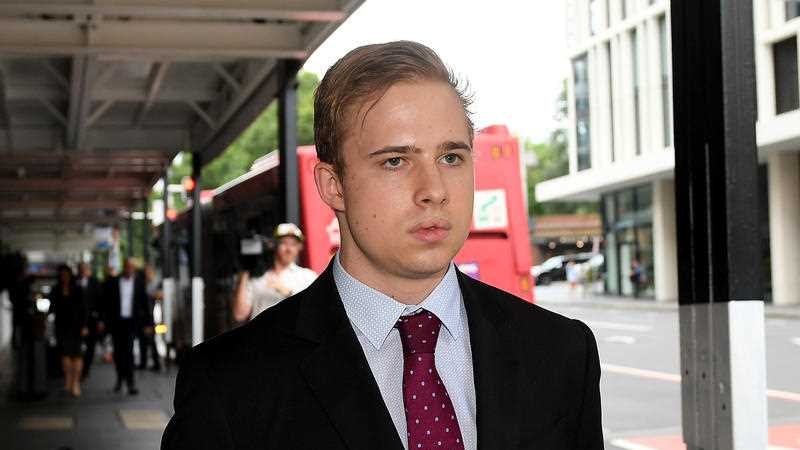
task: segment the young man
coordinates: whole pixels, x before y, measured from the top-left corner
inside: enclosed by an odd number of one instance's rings
[[[277,226],[274,232],[274,236],[277,242],[272,267],[261,276],[251,279],[247,271],[241,272],[234,295],[233,310],[234,319],[239,322],[251,319],[266,309],[275,305],[282,300],[306,288],[316,279],[317,275],[314,271],[298,266],[296,262],[303,245],[304,236],[299,227],[292,223],[282,223]]]
[[[437,55],[427,47],[408,41],[358,47],[331,67],[318,89],[315,102],[315,138],[320,162],[315,169],[316,185],[323,200],[335,210],[341,229],[341,249],[324,273],[307,289],[268,310],[247,325],[196,347],[178,377],[175,399],[176,412],[163,436],[162,448],[273,449],[447,449],[602,449],[598,358],[594,337],[585,325],[547,311],[461,274],[451,262],[469,233],[473,205],[474,163],[471,149],[473,130],[467,111],[468,102]]]

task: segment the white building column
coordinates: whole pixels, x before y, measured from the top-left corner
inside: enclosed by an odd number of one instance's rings
[[[799,153],[781,152],[770,152],[768,156],[769,212],[771,260],[772,296],[774,304],[800,304],[800,240],[797,235],[800,230],[800,157]]]
[[[653,181],[653,239],[655,300],[659,302],[677,302],[678,295],[677,246],[674,179],[665,179]]]

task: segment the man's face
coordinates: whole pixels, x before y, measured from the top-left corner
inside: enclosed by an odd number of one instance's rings
[[[134,275],[135,269],[134,262],[129,259],[124,260],[123,275],[126,277],[130,277]]]
[[[81,277],[87,278],[91,276],[91,270],[88,264],[84,263],[80,263],[82,264],[79,264],[79,273]]]
[[[466,239],[471,221],[474,189],[474,168],[470,137],[462,106],[450,86],[441,82],[421,81],[395,84],[364,116],[359,115],[352,119],[343,143],[344,174],[340,184],[344,209],[337,214],[341,223],[343,254],[353,263],[369,265],[370,270],[405,278],[427,278],[444,271]],[[371,106],[369,101],[361,111]]]
[[[284,236],[279,238],[275,254],[276,261],[285,266],[290,264],[296,262],[298,256],[302,246],[299,240],[290,236]]]

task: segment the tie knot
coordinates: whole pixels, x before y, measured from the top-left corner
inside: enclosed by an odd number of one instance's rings
[[[434,353],[440,329],[441,323],[436,315],[426,310],[422,309],[418,313],[408,316],[402,316],[397,323],[403,345],[404,355],[423,353]]]

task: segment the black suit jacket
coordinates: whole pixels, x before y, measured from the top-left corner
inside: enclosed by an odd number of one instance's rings
[[[97,278],[90,276],[87,280],[87,284],[85,288],[80,285],[80,279],[76,280],[77,289],[81,292],[86,304],[88,315],[88,322],[90,329],[90,333],[93,333],[95,325],[98,320],[102,320],[103,308],[104,306],[102,302],[102,287]]]
[[[356,336],[347,317],[329,267],[309,288],[263,312],[249,323],[193,348],[178,374],[175,396],[175,412],[162,438],[162,449],[215,449],[402,450],[403,447]],[[537,449],[603,449],[599,387],[600,370],[595,339],[585,324],[560,316],[459,273],[458,277],[468,317],[476,391],[478,448],[484,450]]]
[[[149,303],[144,280],[143,274],[137,272],[134,276],[133,292],[132,319],[136,328],[147,325],[148,310]],[[108,278],[104,287],[104,296],[106,301],[104,318],[113,333],[115,323],[119,321],[121,301],[120,295],[119,276]]]

